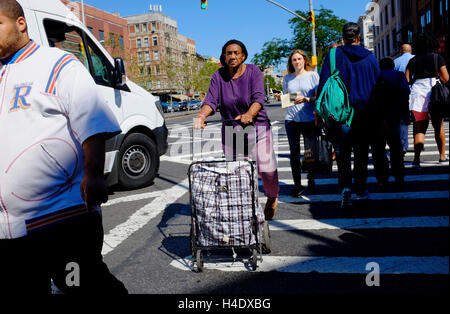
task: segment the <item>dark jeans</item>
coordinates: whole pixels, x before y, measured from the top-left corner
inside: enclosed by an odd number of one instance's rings
[[[101,214],[94,213],[39,230],[21,238],[0,240],[0,294],[49,294],[51,290],[51,278],[60,290],[65,293],[102,294],[124,294],[128,292],[123,284],[110,273],[107,266],[103,261],[101,253],[103,242],[103,231]]]
[[[398,182],[402,182],[404,177],[404,165],[403,150],[399,130],[400,119],[396,119],[382,120],[380,119],[373,122],[372,137],[372,156],[375,169],[375,173],[378,183],[387,183],[389,176],[389,162],[386,153],[386,144],[388,144],[390,149],[390,159],[392,175],[396,180]]]
[[[363,194],[366,189],[366,184],[368,172],[368,158],[370,139],[370,127],[368,123],[370,120],[367,116],[363,116],[356,112],[350,128],[343,124],[335,125],[330,125],[327,134],[335,149],[338,168],[338,181],[340,189],[348,188],[352,189],[352,180],[351,157],[352,149],[354,154],[354,192],[358,194]]]
[[[305,122],[285,121],[285,126],[289,144],[290,150],[290,162],[293,179],[296,186],[301,186],[301,165],[300,142],[300,136],[303,135],[304,139],[308,137],[317,137],[317,131],[315,126],[315,122]],[[314,179],[314,173],[309,171],[308,175],[308,179]]]

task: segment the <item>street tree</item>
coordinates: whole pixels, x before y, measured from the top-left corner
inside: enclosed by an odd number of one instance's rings
[[[284,61],[294,49],[301,49],[311,56],[312,47],[311,38],[311,30],[306,22],[297,17],[288,20],[294,35],[291,39],[285,39],[275,38],[270,41],[265,43],[261,52],[254,55],[252,62],[259,65],[264,68],[271,65],[278,66]],[[322,7],[315,12],[315,31],[318,62],[320,66],[329,50],[331,44],[340,41],[342,37],[342,31],[343,27],[347,21],[334,15],[333,11]],[[296,11],[300,16],[308,16],[308,11]]]

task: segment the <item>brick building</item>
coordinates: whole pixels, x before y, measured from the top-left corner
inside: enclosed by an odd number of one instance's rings
[[[130,47],[130,42],[128,32],[128,24],[126,19],[120,17],[119,13],[109,13],[88,5],[84,4],[84,11],[86,27],[90,30],[97,40],[99,40],[113,57],[122,57],[125,61],[129,61]],[[81,2],[79,1],[60,0],[81,20],[83,20],[82,15]]]
[[[443,54],[447,61],[449,60],[450,42],[449,33],[449,0],[373,0],[369,10],[366,12],[367,20],[371,20],[373,24],[375,56],[379,59],[388,56],[395,57],[399,56],[399,48],[402,43],[412,43],[416,35],[423,32],[431,32],[438,38],[440,45],[439,53]]]
[[[185,65],[192,61],[193,64],[197,59],[195,41],[178,33],[177,25],[177,21],[159,12],[153,12],[144,14],[124,17],[127,19],[129,28],[130,48],[132,59],[136,61],[137,68],[134,69],[135,75],[135,80],[155,94],[161,95],[169,93],[174,93],[181,90],[187,93],[191,92],[187,86],[183,86],[182,74],[178,73],[173,78],[170,73],[176,66]]]

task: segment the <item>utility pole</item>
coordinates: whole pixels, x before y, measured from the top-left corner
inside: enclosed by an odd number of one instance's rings
[[[86,25],[85,20],[85,13],[84,4],[84,0],[81,0],[81,5],[82,19],[83,25]]]
[[[317,72],[317,53],[316,48],[315,31],[315,27],[313,27],[312,30],[312,62],[315,69]],[[291,10],[274,1],[270,0],[265,0],[283,9],[304,21],[308,22],[308,20],[302,16]],[[313,0],[309,0],[309,3],[310,11],[313,11]]]
[[[312,64],[316,70],[317,72],[317,56],[316,45],[315,30],[315,26],[311,29],[312,47]],[[309,0],[310,13],[311,12],[313,12],[313,0]]]

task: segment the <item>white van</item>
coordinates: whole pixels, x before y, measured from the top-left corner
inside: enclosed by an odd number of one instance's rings
[[[147,185],[152,182],[158,172],[160,156],[166,153],[168,146],[167,139],[168,133],[158,99],[145,90],[126,78],[123,60],[119,58],[113,59],[104,48],[81,22],[70,11],[60,0],[18,0],[24,10],[30,38],[40,45],[50,47],[57,47],[73,54],[84,64],[94,78],[100,92],[120,123],[122,133],[111,139],[106,144],[105,173],[108,185],[113,185],[118,183],[125,188],[135,188]]]

